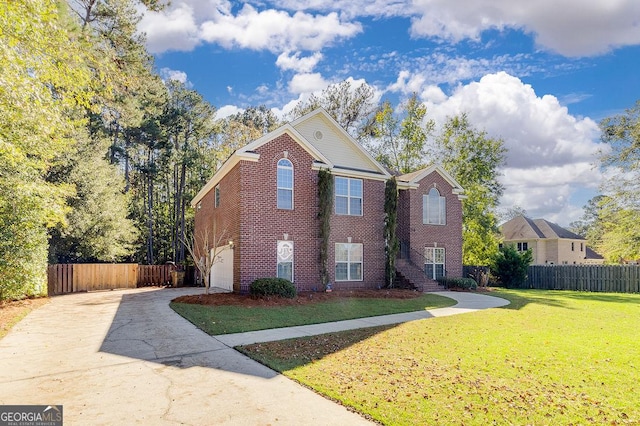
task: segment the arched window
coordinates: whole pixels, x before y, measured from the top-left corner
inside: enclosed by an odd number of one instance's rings
[[[277,164],[277,208],[282,209],[293,209],[293,164],[287,159],[280,159]]]
[[[435,188],[431,188],[428,194],[423,194],[423,223],[425,224],[446,225],[446,201],[445,197],[440,196],[440,192]]]

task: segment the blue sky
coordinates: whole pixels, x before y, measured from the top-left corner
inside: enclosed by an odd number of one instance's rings
[[[266,105],[282,116],[298,102],[334,83],[350,78],[355,85],[365,82],[375,88],[377,96],[396,104],[415,92],[427,106],[429,117],[441,123],[446,117],[465,112],[475,127],[503,140],[509,151],[506,165],[501,171],[506,190],[502,200],[503,207],[521,206],[533,217],[542,217],[565,226],[582,215],[582,206],[597,193],[604,173],[597,165],[597,152],[601,148],[597,123],[603,118],[622,112],[640,99],[640,3],[636,0],[439,0],[388,1],[374,0],[295,0],[231,2],[224,0],[172,0],[170,7],[159,13],[145,12],[138,29],[146,34],[148,48],[155,56],[157,69],[164,77],[179,79],[202,94],[224,116],[249,106]]]

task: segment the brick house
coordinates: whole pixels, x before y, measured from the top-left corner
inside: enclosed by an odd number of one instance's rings
[[[391,174],[337,124],[323,109],[318,109],[263,136],[233,153],[190,203],[195,209],[195,235],[217,233],[221,261],[213,266],[211,285],[245,293],[256,278],[280,276],[292,280],[299,291],[322,290],[319,263],[318,170],[328,170],[334,178],[333,212],[330,219],[330,234],[328,251],[329,279],[334,289],[377,288],[384,285],[385,266],[384,229],[384,200],[385,184]],[[402,247],[398,269],[406,279],[423,288],[439,275],[462,276],[462,188],[440,167],[432,166],[411,174],[397,177],[399,191],[398,234]]]

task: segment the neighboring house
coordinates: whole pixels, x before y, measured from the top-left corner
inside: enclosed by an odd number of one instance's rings
[[[333,212],[330,219],[330,234],[328,261],[329,279],[334,289],[377,288],[384,285],[385,267],[384,218],[385,183],[392,175],[339,126],[323,109],[318,109],[277,129],[234,152],[191,202],[195,210],[195,236],[218,233],[220,260],[212,270],[212,285],[245,293],[256,278],[279,276],[293,281],[299,291],[322,290],[319,261],[318,172],[323,169],[330,172],[334,180]],[[462,188],[441,167],[433,166],[413,174],[397,177],[399,190],[398,233],[406,258],[398,268],[404,268],[404,276],[419,286],[426,285],[424,270],[433,278],[445,274],[459,277],[462,273]]]
[[[560,265],[575,264],[603,264],[604,258],[588,247],[585,238],[544,219],[531,219],[520,215],[502,224],[501,229],[503,244],[510,244],[516,247],[518,251],[525,251],[530,249],[532,252],[534,265],[556,264]]]

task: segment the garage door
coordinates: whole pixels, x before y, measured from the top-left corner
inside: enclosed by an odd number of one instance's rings
[[[233,291],[233,250],[228,247],[230,246],[223,246],[216,249],[219,254],[219,256],[216,262],[211,269],[210,286],[213,287],[219,288],[230,291]]]

